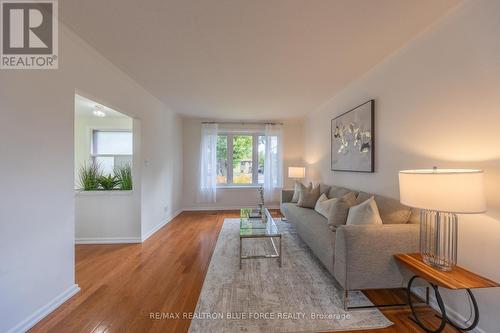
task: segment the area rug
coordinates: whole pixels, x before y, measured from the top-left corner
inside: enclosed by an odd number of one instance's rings
[[[293,228],[287,223],[276,220],[283,237],[283,264],[280,269],[277,259],[244,260],[242,269],[239,269],[239,219],[226,219],[220,233],[191,323],[189,333],[204,332],[317,332],[384,328],[393,324],[377,309],[343,311],[341,288],[305,245],[298,237]],[[270,241],[265,239],[244,240],[244,254],[260,254],[264,251],[272,251]],[[350,292],[350,306],[373,304],[360,292]]]

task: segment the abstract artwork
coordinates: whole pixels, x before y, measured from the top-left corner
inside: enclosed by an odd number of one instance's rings
[[[331,170],[336,171],[374,172],[374,99],[360,105],[353,109],[342,114],[331,121]]]

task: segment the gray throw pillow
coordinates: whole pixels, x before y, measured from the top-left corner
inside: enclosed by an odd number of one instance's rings
[[[354,191],[346,188],[334,185],[332,185],[327,195],[329,199],[334,198],[338,198],[342,197],[351,192],[353,192],[356,196],[357,194],[358,193]]]
[[[320,188],[320,192],[321,194],[325,194],[325,195],[328,199],[328,194],[331,188],[331,186],[321,183],[319,184]]]
[[[304,186],[305,185],[300,184],[301,188],[299,198],[297,205],[300,207],[307,208],[314,208],[320,196],[320,189],[319,185],[318,185],[310,190]]]
[[[378,208],[380,216],[384,224],[403,224],[408,223],[411,213],[412,213],[410,208],[403,205],[397,200],[379,195],[364,192],[360,192],[357,198],[357,204],[360,204],[373,197]]]
[[[332,230],[337,227],[341,225],[345,225],[348,217],[350,207],[355,206],[356,204],[356,196],[352,191],[342,197],[333,199],[334,201],[331,206],[328,218],[328,224]]]
[[[301,185],[302,186],[306,187],[301,183],[297,181],[296,180],[294,187],[294,193],[292,198],[291,203],[297,203],[299,199],[301,189]],[[310,190],[312,189],[312,183],[310,182],[308,186],[306,188]]]
[[[346,224],[349,225],[358,225],[377,224],[381,225],[382,222],[377,205],[373,196],[364,202],[351,208],[349,212]]]
[[[357,198],[357,204],[360,204],[364,202],[372,197],[374,197],[374,194],[361,191],[358,195]]]

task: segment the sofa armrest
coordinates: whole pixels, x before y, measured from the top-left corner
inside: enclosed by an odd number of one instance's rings
[[[419,224],[387,224],[383,225],[340,225],[336,230],[334,269],[334,276],[345,290],[391,288],[402,288],[411,273],[395,261],[393,255],[397,253],[407,253],[418,252],[419,246]]]
[[[281,205],[283,203],[291,202],[293,197],[294,191],[295,190],[290,190],[284,189],[281,192],[281,196],[280,201]]]

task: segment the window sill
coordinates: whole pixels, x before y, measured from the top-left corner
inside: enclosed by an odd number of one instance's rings
[[[226,186],[217,186],[217,189],[254,189],[254,190],[259,188],[264,186],[262,185],[228,185]],[[277,188],[274,188],[275,191],[282,190],[282,188]]]
[[[224,186],[217,186],[217,189],[257,189],[262,186],[260,185],[228,185]]]
[[[133,190],[107,190],[89,191],[75,190],[75,196],[129,196],[133,195]]]

